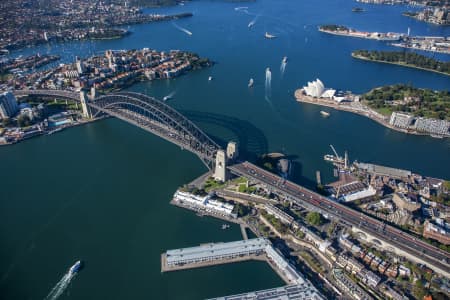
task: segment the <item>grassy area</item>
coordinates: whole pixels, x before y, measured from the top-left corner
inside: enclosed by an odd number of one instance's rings
[[[209,177],[205,183],[204,188],[204,189],[207,193],[208,192],[212,190],[221,188],[225,186],[226,184],[226,183],[218,181],[217,182],[214,178],[210,177],[210,179]]]
[[[242,193],[246,193],[250,194],[255,192],[257,188],[253,186],[246,187],[246,184],[240,184],[238,188],[238,191]]]
[[[300,255],[308,264],[316,273],[323,273],[324,271],[322,266],[318,260],[314,258],[311,254],[305,251],[300,251]]]
[[[231,183],[238,184],[242,184],[247,182],[248,180],[247,178],[243,177],[238,177],[236,178],[232,180],[231,179]]]
[[[274,216],[267,213],[266,211],[262,210],[261,209],[261,214],[263,218],[267,220],[276,230],[282,234],[285,234],[287,231],[288,227],[284,224],[278,219]]]
[[[392,113],[393,112],[391,108],[387,107],[382,107],[374,109],[376,111],[381,114],[385,116],[390,116]]]

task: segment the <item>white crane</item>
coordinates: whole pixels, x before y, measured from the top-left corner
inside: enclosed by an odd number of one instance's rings
[[[330,144],[330,146],[335,155],[338,160],[342,160],[342,159],[338,154],[334,147],[332,147],[334,146]]]

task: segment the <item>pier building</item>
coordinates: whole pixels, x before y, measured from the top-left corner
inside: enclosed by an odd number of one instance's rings
[[[258,291],[254,291],[246,293],[215,298],[208,300],[254,300],[258,299],[273,300],[285,299],[286,300],[322,300],[324,299],[310,283],[305,282],[300,284],[295,285],[291,285]]]
[[[224,260],[232,260],[235,258],[247,256],[248,257],[253,256],[257,256],[265,254],[266,248],[267,246],[271,246],[269,241],[264,238],[256,238],[254,239],[244,240],[225,243],[211,243],[198,246],[197,247],[183,248],[172,250],[168,250],[165,254],[165,263],[168,268],[172,267],[183,266],[187,264],[202,264]]]

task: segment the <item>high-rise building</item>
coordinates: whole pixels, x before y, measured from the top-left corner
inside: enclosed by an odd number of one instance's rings
[[[2,119],[9,118],[15,115],[17,112],[19,108],[15,96],[10,92],[5,92],[1,94],[0,95],[0,116]]]
[[[79,74],[83,74],[84,72],[84,68],[83,63],[77,56],[76,61],[76,65],[77,71]]]

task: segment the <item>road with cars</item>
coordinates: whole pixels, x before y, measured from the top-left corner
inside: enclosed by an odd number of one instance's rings
[[[426,263],[437,268],[450,275],[450,254],[394,227],[334,201],[274,174],[267,171],[249,162],[241,162],[228,167],[231,172],[237,175],[246,177],[265,185],[275,193],[282,195],[288,200],[293,202],[308,209],[313,209],[325,214],[331,215],[345,224],[359,228],[380,240],[388,243],[399,249],[417,257]]]

